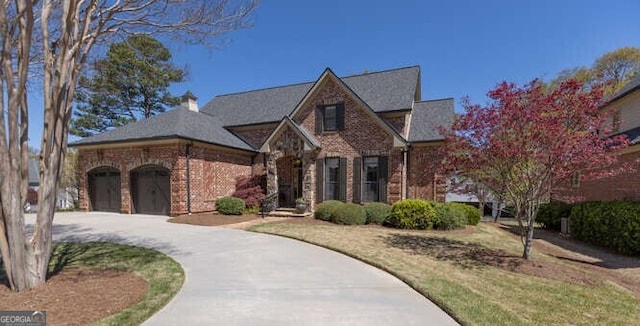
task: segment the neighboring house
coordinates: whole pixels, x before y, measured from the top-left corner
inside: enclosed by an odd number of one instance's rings
[[[80,207],[85,210],[174,215],[215,210],[215,199],[233,194],[237,176],[267,174],[268,194],[276,194],[278,207],[294,207],[296,198],[303,198],[312,209],[320,202],[333,199],[351,202],[394,202],[403,198],[416,197],[444,201],[446,181],[435,173],[442,158],[437,151],[443,140],[436,127],[450,125],[453,119],[453,99],[421,101],[420,67],[415,66],[340,78],[329,69],[325,70],[316,81],[218,96],[199,109],[195,97],[188,95],[180,108],[72,143],[78,149],[79,191]]]
[[[570,202],[587,201],[604,201],[628,199],[636,201],[640,200],[640,151],[640,76],[614,95],[602,109],[603,112],[612,110],[616,113],[613,118],[619,125],[614,134],[626,134],[631,142],[630,146],[621,151],[620,161],[631,165],[634,169],[628,169],[611,177],[581,181],[577,174],[568,186],[556,189],[551,193],[551,198]]]
[[[39,178],[39,161],[35,158],[29,158],[28,163],[28,188],[27,203],[29,204],[28,211],[32,212],[36,211],[38,202]],[[56,207],[62,209],[72,209],[76,206],[74,204],[78,199],[78,190],[75,188],[68,187],[70,188],[62,188],[58,189],[56,200]]]

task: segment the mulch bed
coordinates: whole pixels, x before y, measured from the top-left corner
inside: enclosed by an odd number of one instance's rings
[[[212,213],[200,213],[189,215],[182,215],[169,219],[168,222],[194,225],[207,226],[217,226],[233,224],[251,221],[256,220],[262,218],[257,215],[224,215],[211,212]]]
[[[17,293],[12,291],[4,284],[0,283],[0,311],[32,310],[47,311],[47,325],[86,325],[123,310],[138,302],[148,290],[148,284],[144,279],[132,273],[114,270],[69,269],[54,275],[45,283],[31,290]]]

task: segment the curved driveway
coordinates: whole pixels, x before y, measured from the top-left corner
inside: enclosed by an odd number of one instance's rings
[[[150,325],[456,325],[455,321],[435,305],[393,276],[361,262],[335,252],[301,242],[280,237],[215,227],[204,227],[167,223],[165,217],[138,215],[95,213],[57,213],[54,222],[54,240],[59,241],[105,241],[139,245],[158,249],[178,261],[186,272],[185,284],[173,300],[144,324]]]

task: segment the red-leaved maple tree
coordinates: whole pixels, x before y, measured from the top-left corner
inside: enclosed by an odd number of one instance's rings
[[[523,246],[523,258],[530,258],[535,219],[540,204],[548,198],[551,189],[570,179],[576,172],[592,171],[583,175],[601,176],[617,173],[613,167],[617,160],[617,155],[612,155],[614,151],[629,145],[625,135],[603,137],[611,133],[612,112],[602,112],[602,88],[596,87],[586,90],[575,80],[565,81],[553,90],[546,90],[535,80],[523,86],[518,86],[513,83],[503,82],[487,94],[491,100],[486,106],[472,105],[468,99],[463,100],[465,113],[458,116],[449,130],[442,130],[446,141],[443,149],[445,156],[443,166],[446,171],[465,176],[490,188],[500,190],[505,201],[514,206],[514,215],[519,224]]]

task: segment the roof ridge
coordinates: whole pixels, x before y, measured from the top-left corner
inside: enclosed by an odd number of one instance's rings
[[[269,87],[250,90],[243,91],[231,93],[223,94],[215,96],[216,97],[221,97],[235,95],[243,94],[248,93],[275,89],[288,87],[304,85],[305,84],[312,84],[315,82],[313,81],[309,81],[307,82],[303,82],[285,85],[275,86]]]
[[[263,88],[249,90],[236,92],[217,95],[214,97],[221,97],[235,95],[243,94],[267,90],[271,90],[275,89],[302,85],[307,84],[314,84],[317,79],[313,81],[302,82],[284,85],[267,87]],[[370,75],[375,74],[388,72],[408,69],[415,68],[420,68],[420,65],[414,65],[384,70],[370,72],[359,74],[355,74],[344,76],[338,76],[340,79],[357,77]]]
[[[346,76],[339,76],[340,79],[349,78],[363,76],[381,73],[383,73],[395,71],[408,69],[415,68],[420,68],[420,65],[413,65],[411,66],[410,66],[395,68],[377,71],[368,72],[359,74],[354,74]]]
[[[437,101],[452,100],[455,98],[453,97],[445,97],[447,98],[431,99],[427,100],[417,101],[414,103],[434,102]]]

